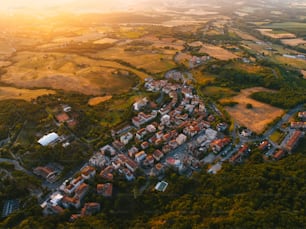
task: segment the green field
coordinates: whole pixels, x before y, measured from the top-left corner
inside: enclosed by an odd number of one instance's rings
[[[270,136],[270,140],[278,144],[280,144],[285,137],[286,134],[285,133],[278,130],[277,130]]]

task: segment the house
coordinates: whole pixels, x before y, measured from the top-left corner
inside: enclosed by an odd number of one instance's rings
[[[156,127],[153,125],[151,124],[146,127],[146,131],[150,132],[148,133],[152,133],[156,132]]]
[[[164,156],[163,152],[157,149],[158,150],[155,150],[153,154],[153,158],[157,161],[160,161],[163,156]]]
[[[101,195],[105,197],[112,197],[113,189],[113,184],[109,183],[105,183],[107,184],[97,184],[97,192],[100,196]]]
[[[101,171],[99,175],[103,178],[109,181],[112,181],[113,179],[113,174],[112,174],[114,169],[113,168],[112,166],[109,166],[105,168],[105,169]]]
[[[291,128],[294,129],[304,129],[302,130],[306,129],[306,122],[291,122],[290,125]]]
[[[82,216],[80,215],[82,214],[72,214],[70,217],[69,221],[72,222],[73,222]]]
[[[57,172],[53,170],[53,169],[46,166],[45,167],[39,166],[40,167],[36,167],[33,171],[34,174],[43,178],[47,180],[51,178],[52,180],[52,177],[56,176]]]
[[[162,182],[158,182],[155,187],[155,190],[163,192],[167,189],[168,185],[168,183],[164,181],[160,181]]]
[[[177,148],[178,146],[178,144],[176,140],[172,140],[169,142],[169,146],[173,149]],[[164,149],[163,150],[165,153]]]
[[[138,128],[140,128],[140,126],[151,121],[157,117],[157,113],[156,111],[152,111],[151,114],[146,114],[142,112],[138,113],[138,115],[132,118],[132,123]]]
[[[133,139],[133,134],[132,134],[129,132],[125,134],[120,137],[120,142],[124,144],[125,145],[127,145],[130,141],[131,140]]]
[[[130,170],[126,169],[124,169],[123,172],[127,181],[131,181],[135,179],[135,178],[133,174]]]
[[[176,138],[176,143],[177,141],[178,145],[181,145],[186,142],[187,138],[187,136],[183,134],[181,134]]]
[[[99,212],[100,212],[100,208],[101,208],[100,204],[95,202],[90,202],[92,203],[85,203],[85,204],[81,211],[81,215],[84,216],[90,216]]]
[[[48,208],[50,209],[52,213],[57,214],[62,214],[64,211],[64,209],[58,205],[54,205],[53,207],[53,205]]]
[[[109,145],[104,145],[106,146],[103,146],[100,150],[102,154],[106,155],[115,156],[117,152],[116,151],[113,147]]]
[[[71,195],[84,181],[85,180],[81,177],[83,176],[79,176],[77,177],[71,181],[68,185],[65,186],[63,191],[67,194]]]
[[[273,159],[275,160],[279,160],[284,157],[286,153],[283,149],[280,149],[275,152],[274,153],[272,156]]]
[[[286,144],[285,147],[285,149],[289,152],[291,152],[295,147],[302,136],[304,135],[302,131],[297,130],[293,132],[289,138],[289,139]]]
[[[141,143],[141,147],[143,150],[148,148],[149,147],[149,143],[145,141]]]
[[[61,105],[64,112],[68,113],[69,112],[72,110],[71,106],[64,104],[62,105]]]
[[[162,151],[165,153],[167,153],[171,151],[171,146],[167,144],[162,147]],[[175,140],[175,142],[176,142],[176,141]]]
[[[62,123],[67,122],[70,118],[67,113],[63,113],[65,112],[61,113],[55,116],[56,120],[60,123]]]
[[[226,123],[218,123],[217,126],[217,131],[222,132],[226,130],[228,126]]]
[[[125,145],[121,142],[117,140],[115,140],[112,144],[116,149],[120,151],[121,150],[123,149]]]
[[[137,147],[134,146],[128,150],[128,153],[129,157],[134,158],[134,156],[138,151],[139,153],[139,151]]]
[[[140,152],[135,155],[135,160],[139,163],[146,158],[147,154],[143,151]]]
[[[80,208],[81,203],[80,200],[80,199],[74,197],[64,196],[62,200],[62,205],[66,208],[72,207],[79,208]]]
[[[133,104],[133,107],[135,111],[138,111],[147,105],[148,101],[148,99],[146,98],[144,98],[138,101]]]
[[[306,120],[306,111],[302,111],[304,112],[298,112],[298,118],[303,119],[301,120]]]
[[[92,166],[85,166],[85,167],[81,169],[81,176],[84,177],[82,178],[86,180],[91,178],[95,176],[96,172],[95,168]]]
[[[152,155],[148,155],[144,161],[143,160],[143,165],[146,166],[153,166],[154,162],[154,159]]]
[[[79,187],[76,188],[75,193],[75,197],[78,197],[80,200],[83,199],[88,191],[89,187],[86,183],[82,183]]]
[[[139,140],[141,140],[147,133],[146,129],[144,128],[141,129],[136,132],[136,138]]]
[[[125,155],[123,154],[119,154],[118,157],[122,164],[124,164],[131,172],[135,172],[138,167],[137,163],[136,162]]]
[[[155,135],[157,139],[161,139],[163,137],[163,133],[164,132],[160,131],[155,134]]]
[[[258,148],[258,149],[262,151],[266,149],[269,145],[269,141],[265,140],[261,142]]]
[[[56,142],[59,138],[59,136],[55,133],[54,132],[49,134],[48,134],[44,136],[38,140],[38,143],[43,146],[47,146],[51,144]]]
[[[106,164],[108,164],[109,159],[103,154],[100,152],[96,153],[89,159],[89,165],[92,166],[99,168],[103,168]]]
[[[226,138],[213,140],[210,144],[210,146],[214,152],[220,152],[225,146],[231,142],[230,138],[224,137]]]
[[[135,172],[138,167],[137,163],[134,161],[130,159],[129,159],[125,161],[125,165],[131,172]]]
[[[242,145],[242,146],[238,151],[238,153],[237,153],[231,157],[229,161],[233,163],[237,162],[241,162],[243,157],[248,153],[248,149],[249,150],[247,145]]]

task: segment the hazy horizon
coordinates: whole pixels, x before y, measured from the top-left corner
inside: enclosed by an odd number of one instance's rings
[[[80,0],[44,0],[40,1],[36,0],[1,0],[0,9],[1,12],[10,13],[23,13],[38,12],[42,13],[47,12],[77,12],[75,13],[84,12],[101,12],[124,11],[136,11],[167,8],[176,7],[180,7],[185,8],[197,6],[212,6],[238,5],[242,5],[247,3],[256,4],[263,4],[268,3],[277,6],[284,6],[284,3],[294,4],[296,1],[306,6],[306,0],[296,0],[292,1],[286,0],[256,0],[252,1],[248,0],[239,0],[235,1],[223,0],[208,0],[204,1],[198,0],[149,0],[113,0],[109,1],[103,0],[86,0],[88,1]]]

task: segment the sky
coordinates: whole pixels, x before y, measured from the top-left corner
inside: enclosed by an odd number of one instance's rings
[[[144,4],[150,0],[0,0],[0,11],[16,11],[20,12],[24,11],[25,12],[33,10],[46,10],[75,11],[88,10],[107,11],[125,9],[139,5]]]

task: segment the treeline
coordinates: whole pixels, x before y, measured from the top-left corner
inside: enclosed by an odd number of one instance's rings
[[[306,102],[306,94],[304,89],[303,89],[284,88],[279,91],[275,92],[267,92],[261,91],[263,92],[257,92],[252,94],[251,97],[252,98],[259,101],[270,104],[274,106],[287,109],[287,108],[291,108],[299,104],[304,103]]]

